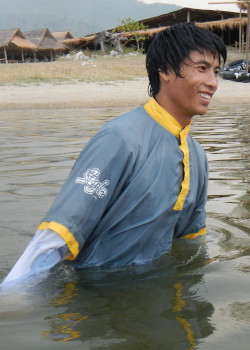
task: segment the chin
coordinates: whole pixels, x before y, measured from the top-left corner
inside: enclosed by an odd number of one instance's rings
[[[202,107],[204,108],[200,108],[200,109],[196,111],[196,115],[203,115],[207,113],[208,109],[208,107]]]

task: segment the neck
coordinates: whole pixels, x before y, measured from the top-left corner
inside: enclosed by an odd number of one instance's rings
[[[166,99],[166,97],[161,96],[161,94],[160,92],[154,97],[158,104],[163,108],[170,114],[174,117],[183,128],[190,124],[192,117],[183,115],[183,114],[177,112],[176,109],[172,110],[171,105]]]

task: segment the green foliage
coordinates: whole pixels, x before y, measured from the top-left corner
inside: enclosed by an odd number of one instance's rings
[[[121,24],[114,29],[114,32],[126,32],[130,33],[130,40],[135,40],[137,44],[137,48],[138,52],[142,47],[140,47],[140,42],[142,46],[142,42],[147,38],[139,31],[143,31],[147,29],[149,27],[144,25],[144,24],[134,20],[133,19],[129,17],[129,18],[120,21]]]
[[[144,25],[144,24],[134,20],[133,19],[129,17],[129,18],[120,21],[121,24],[118,26],[117,26],[116,30],[119,32],[125,31],[128,32],[135,32],[139,30],[144,30],[148,28],[149,27]]]

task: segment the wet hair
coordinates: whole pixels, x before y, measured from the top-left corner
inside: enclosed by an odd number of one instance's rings
[[[218,53],[219,57],[219,62],[221,62],[221,56],[225,64],[227,53],[226,46],[217,35],[206,29],[199,27],[192,23],[178,23],[158,33],[149,46],[146,57],[146,64],[149,80],[149,87],[148,89],[149,95],[154,97],[158,94],[160,87],[159,72],[161,71],[167,73],[170,69],[175,73],[177,77],[181,77],[181,68],[186,58],[189,58],[191,51],[198,51],[204,54],[204,50],[208,50],[215,57]]]

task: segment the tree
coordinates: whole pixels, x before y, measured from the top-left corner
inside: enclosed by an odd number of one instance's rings
[[[135,40],[137,45],[137,50],[138,50],[142,49],[143,43],[142,43],[146,38],[144,32],[148,27],[144,25],[144,24],[137,21],[135,21],[129,17],[129,18],[120,21],[121,23],[120,25],[116,27],[114,31],[117,32],[123,32],[128,33],[129,40]],[[141,42],[141,47],[140,45]]]

